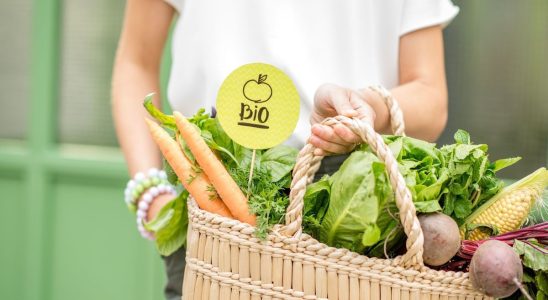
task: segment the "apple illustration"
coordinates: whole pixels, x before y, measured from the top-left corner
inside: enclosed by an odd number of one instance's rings
[[[258,79],[252,79],[246,82],[243,87],[243,94],[247,99],[256,103],[263,103],[269,100],[272,96],[272,89],[270,85],[266,83],[267,75],[259,74]]]

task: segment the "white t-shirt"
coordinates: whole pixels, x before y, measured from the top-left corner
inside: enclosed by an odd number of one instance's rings
[[[459,10],[450,0],[165,0],[177,9],[180,15],[175,28],[172,43],[172,66],[168,89],[168,97],[173,109],[191,117],[201,106],[209,110],[215,105],[218,89],[226,77],[239,66],[254,62],[261,62],[271,64],[281,69],[293,79],[301,98],[301,108],[299,121],[296,130],[286,143],[300,148],[311,134],[309,120],[313,104],[313,97],[317,87],[323,83],[332,83],[351,88],[363,88],[373,84],[380,84],[390,89],[398,84],[398,62],[399,40],[402,35],[418,29],[441,24],[445,26],[455,17]]]

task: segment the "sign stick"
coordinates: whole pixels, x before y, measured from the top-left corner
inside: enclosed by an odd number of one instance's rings
[[[253,177],[254,166],[256,155],[256,149],[253,149],[252,154],[252,156],[250,166],[250,172],[248,182],[248,192],[247,197],[248,199],[251,191],[252,175]]]

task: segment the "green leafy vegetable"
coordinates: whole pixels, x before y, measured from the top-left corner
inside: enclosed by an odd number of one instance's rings
[[[363,145],[350,155],[335,174],[308,187],[304,200],[304,230],[321,241],[335,247],[343,247],[369,255],[380,256],[388,252],[395,253],[403,244],[404,237],[393,198],[393,193],[386,175],[384,164],[377,159],[368,145]],[[500,160],[494,163],[490,163],[487,156],[487,144],[472,144],[469,133],[460,129],[455,135],[455,144],[437,148],[435,144],[407,137],[393,136],[384,136],[384,140],[394,155],[399,165],[399,169],[412,195],[417,212],[424,213],[442,211],[460,223],[473,212],[475,208],[499,191],[504,183],[495,176],[495,172],[516,162],[518,158]]]
[[[260,238],[265,238],[268,231],[272,225],[281,223],[285,215],[285,210],[290,200],[282,187],[286,184],[282,181],[274,182],[272,176],[267,172],[265,168],[257,168],[254,171],[250,188],[248,188],[249,170],[237,167],[229,170],[230,174],[241,188],[245,195],[249,195],[248,201],[251,212],[257,216],[257,221],[255,234]]]
[[[292,170],[296,160],[297,152],[294,148],[282,145],[269,149],[262,154],[261,161],[261,166],[268,173],[272,176],[272,181],[277,182],[288,175]]]
[[[548,271],[548,251],[544,245],[535,244],[534,241],[523,242],[519,240],[514,240],[514,249],[519,255],[523,256],[523,265],[535,271]]]
[[[151,93],[146,96],[143,104],[145,108],[151,116],[157,120],[164,128],[168,128],[172,130],[176,130],[176,125],[175,120],[173,116],[167,115],[162,112],[157,108],[156,108],[152,102],[152,99],[155,93]]]
[[[536,296],[536,299],[548,299],[548,251],[545,245],[538,243],[532,239],[524,242],[516,239],[513,246],[514,250],[522,257],[522,263],[524,267],[524,277],[523,282],[529,294]]]
[[[390,190],[386,189],[386,185],[376,184],[376,182],[385,182],[384,167],[373,154],[363,151],[356,151],[345,161],[336,174],[332,178],[333,182],[331,186],[329,206],[321,224],[319,235],[320,240],[337,247],[343,247],[356,251],[362,251],[365,247],[373,245],[379,241],[381,232],[376,223],[379,214],[385,203],[391,199]]]
[[[512,157],[514,158],[510,158],[502,159],[498,160],[493,163],[493,171],[495,171],[495,172],[512,165],[521,160],[521,157]]]
[[[158,214],[155,219],[145,224],[145,228],[154,232],[157,249],[160,254],[166,256],[171,254],[177,250],[186,243],[187,228],[188,224],[188,219],[186,201],[188,197],[188,192],[184,191],[177,197],[165,205]]]

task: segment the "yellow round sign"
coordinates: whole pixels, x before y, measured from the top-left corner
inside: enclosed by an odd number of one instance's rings
[[[253,63],[239,67],[225,79],[219,90],[216,103],[217,117],[222,127],[231,139],[245,147],[253,149],[261,149],[270,148],[279,144],[288,138],[293,131],[299,118],[300,102],[298,93],[291,79],[279,69],[271,65],[262,63]]]

